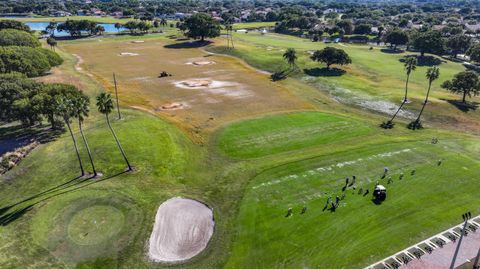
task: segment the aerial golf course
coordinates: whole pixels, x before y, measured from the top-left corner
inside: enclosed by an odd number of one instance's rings
[[[291,36],[254,32],[233,34],[235,49],[226,48],[224,37],[215,38],[209,45],[198,47],[172,37],[178,31],[171,29],[162,34],[139,36],[119,36],[60,41],[56,50],[65,62],[39,81],[72,83],[93,99],[101,91],[114,92],[112,73],[116,74],[122,119],[112,113],[111,121],[134,168],[134,172],[125,172],[125,165],[102,115],[93,107],[84,127],[100,177],[95,179],[79,179],[78,163],[67,132],[37,147],[16,167],[0,177],[0,268],[319,268],[362,268],[458,223],[462,212],[480,208],[478,197],[480,158],[479,111],[461,111],[453,101],[461,98],[442,89],[439,84],[465,69],[461,64],[434,57],[440,69],[440,78],[433,83],[431,97],[424,114],[423,129],[413,131],[405,127],[420,110],[428,83],[424,76],[429,64],[419,65],[410,78],[410,101],[392,129],[383,129],[378,126],[388,119],[402,99],[405,80],[402,58],[410,52],[386,53],[378,46],[330,44],[346,51],[352,58],[352,65],[340,67],[344,72],[325,73],[324,66],[309,59],[310,53],[327,45]],[[192,259],[176,263],[159,263],[148,259],[147,250],[158,207],[173,197],[191,198],[207,205],[213,210],[215,228],[206,248]],[[281,55],[288,48],[295,48],[299,54],[298,67],[286,80],[271,82],[268,72],[276,72],[287,66]],[[388,199],[380,205],[365,190],[372,190],[377,182],[388,187]],[[336,210],[325,207],[328,197],[344,196]],[[1,127],[0,136],[6,139],[15,132],[15,127]],[[80,147],[86,170],[90,169],[84,148]],[[357,176],[355,184],[345,184],[345,177]],[[169,72],[172,76],[159,78],[161,71]],[[77,125],[72,125],[76,136],[81,139]],[[289,207],[294,213],[286,217]]]

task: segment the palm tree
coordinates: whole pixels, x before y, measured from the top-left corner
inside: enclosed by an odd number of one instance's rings
[[[97,97],[97,105],[98,111],[106,116],[106,120],[109,127],[114,137],[119,148],[126,163],[128,167],[128,171],[132,171],[133,170],[120,143],[110,123],[109,116],[109,115],[112,111],[114,108],[112,99],[110,94],[109,93],[101,92]]]
[[[227,32],[227,47],[229,48],[230,43],[232,44],[232,48],[234,48],[233,38],[232,33],[233,29],[233,25],[229,22],[228,22],[225,24],[225,28]]]
[[[85,176],[85,173],[82,161],[79,152],[75,137],[74,136],[70,125],[72,114],[73,109],[73,105],[72,101],[68,98],[64,96],[60,96],[62,97],[57,97],[55,98],[56,108],[56,114],[62,117],[64,120],[67,126],[72,139],[78,160],[81,171],[81,177]]]
[[[416,70],[417,64],[418,63],[416,57],[415,57],[409,56],[411,57],[405,57],[405,61],[404,66],[407,76],[407,78],[405,88],[405,93],[404,102],[407,102],[408,100],[408,85],[411,72]]]
[[[80,93],[73,101],[73,115],[78,119],[79,127],[80,132],[86,148],[93,171],[93,177],[97,177],[99,175],[98,174],[95,167],[90,148],[89,147],[87,140],[84,134],[82,126],[85,118],[88,117],[89,110],[89,106],[90,102],[88,97],[83,94]]]
[[[162,27],[166,27],[168,25],[168,21],[164,18],[162,18],[160,22],[160,24]]]
[[[434,80],[438,79],[440,73],[438,67],[434,66],[434,67],[429,68],[426,73],[426,78],[428,79],[429,83],[427,92],[426,97],[421,110],[416,120],[414,121],[409,124],[409,128],[414,129],[418,129],[422,127],[421,122],[421,117],[423,113],[425,107],[428,102],[430,92],[432,83]]]
[[[388,122],[382,124],[381,126],[385,128],[393,128],[393,122],[396,117],[403,107],[408,101],[408,87],[410,75],[412,71],[416,71],[417,61],[416,57],[408,56],[404,57],[405,61],[404,66],[407,76],[405,88],[405,92],[404,99],[402,103],[396,112]]]
[[[291,67],[296,67],[296,62],[297,58],[295,49],[293,48],[288,48],[284,54],[283,53],[283,57],[287,62],[290,66]]]

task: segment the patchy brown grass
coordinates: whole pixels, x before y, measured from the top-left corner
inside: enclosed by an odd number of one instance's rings
[[[74,54],[82,60],[78,69],[87,73],[98,81],[109,91],[114,92],[112,73],[116,73],[119,91],[119,97],[123,105],[150,111],[167,118],[176,123],[193,137],[196,142],[204,143],[206,134],[225,123],[247,117],[276,112],[309,109],[312,105],[294,95],[284,86],[271,82],[268,76],[251,69],[234,58],[207,54],[198,48],[187,48],[177,49],[164,47],[169,41],[154,39],[137,44],[127,40],[115,40],[63,43],[61,48],[70,54]],[[176,110],[162,109],[165,104],[180,103],[184,106]],[[158,78],[162,70],[171,73],[171,77]],[[208,61],[216,64],[196,65],[190,63]],[[195,83],[207,81],[210,83]]]

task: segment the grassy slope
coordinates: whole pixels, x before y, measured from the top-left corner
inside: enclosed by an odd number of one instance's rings
[[[326,44],[290,36],[274,34],[262,35],[256,32],[234,34],[235,50],[225,49],[223,40],[208,50],[215,52],[235,56],[260,69],[272,72],[283,70],[288,67],[281,56],[287,47],[297,49],[299,71],[295,72],[291,76],[320,90],[345,101],[348,103],[352,100],[357,100],[352,103],[365,103],[367,107],[370,100],[386,100],[398,105],[403,97],[406,77],[401,59],[412,52],[393,54],[381,52],[379,46],[370,51],[368,46],[358,45]],[[451,125],[455,128],[474,130],[480,127],[478,123],[480,115],[473,111],[463,112],[449,102],[461,98],[440,88],[441,83],[464,69],[463,65],[440,59],[444,62],[440,63],[440,78],[433,83],[430,102],[425,111],[425,116],[435,122],[439,126]],[[347,72],[340,76],[324,76],[321,71],[322,65],[309,60],[309,52],[323,48],[328,45],[343,49],[351,56],[353,64],[342,68]],[[412,73],[409,86],[409,96],[413,102],[407,105],[406,109],[414,113],[420,110],[426,92],[427,82],[425,75],[428,66],[420,66]],[[471,101],[478,101],[478,97]]]
[[[360,268],[444,229],[459,222],[458,217],[467,209],[478,215],[480,204],[474,197],[480,182],[474,179],[479,166],[478,153],[471,155],[464,154],[464,146],[471,147],[473,142],[441,140],[440,144],[432,145],[425,141],[406,143],[388,143],[346,151],[338,147],[329,154],[303,161],[290,163],[267,171],[261,174],[250,184],[242,206],[237,229],[237,238],[227,268],[297,268],[301,267],[342,268]],[[357,176],[357,191],[350,188],[345,192],[346,198],[335,213],[323,209],[328,196],[341,196],[345,177]],[[388,188],[388,199],[380,207],[371,201],[371,194],[365,197],[357,193],[359,187],[372,190],[377,179]],[[390,168],[393,184],[387,184],[387,179],[381,179],[384,165]],[[288,219],[284,217],[289,206],[294,209],[294,215]],[[307,214],[299,215],[303,205],[308,207]],[[442,166],[437,166],[438,159],[444,159]],[[404,173],[405,177],[399,181],[399,173]],[[413,169],[417,169],[415,176],[410,174]],[[333,170],[318,170],[329,167]],[[391,152],[400,152],[388,156]],[[406,149],[410,152],[401,152]]]
[[[215,209],[216,231],[208,249],[193,260],[180,267],[195,268],[221,268],[228,258],[227,268],[257,267],[272,268],[329,265],[325,268],[343,268],[348,260],[358,265],[379,259],[415,240],[423,238],[456,222],[458,213],[467,209],[459,205],[467,204],[470,211],[479,208],[475,193],[477,182],[470,180],[478,166],[478,142],[459,134],[439,132],[429,129],[413,133],[402,128],[389,131],[379,130],[359,138],[322,146],[330,137],[309,137],[313,124],[331,120],[316,113],[305,113],[288,126],[296,125],[293,131],[283,122],[292,121],[292,115],[267,117],[233,124],[224,129],[223,147],[230,156],[260,157],[231,163],[215,153],[222,134],[217,134],[208,148],[196,146],[170,124],[144,113],[126,110],[127,119],[113,122],[130,158],[139,170],[133,174],[115,175],[123,169],[124,165],[101,116],[94,113],[88,121],[87,134],[100,170],[104,173],[104,180],[82,182],[31,200],[11,209],[8,213],[24,208],[45,198],[24,215],[6,226],[0,226],[0,267],[54,268],[58,267],[101,268],[136,268],[157,267],[145,261],[144,249],[158,205],[167,198],[180,195],[202,199]],[[75,178],[77,166],[70,139],[64,134],[59,140],[39,147],[16,168],[0,179],[0,208]],[[371,186],[385,165],[390,166],[395,174],[417,168],[416,178],[405,177],[405,182],[396,181],[389,187],[389,199],[383,206],[376,206],[366,197],[348,195],[346,203],[334,215],[321,211],[326,195],[339,193],[344,177],[356,174],[365,187]],[[113,238],[106,236],[111,243],[84,246],[73,243],[82,240],[88,241],[88,235],[74,232],[84,225],[81,221],[72,227],[69,223],[77,211],[82,212],[93,200],[95,205],[109,201],[107,210],[120,211],[130,218],[112,220]],[[334,104],[320,95],[312,93],[307,86],[289,80],[281,82],[291,87],[291,91],[313,101],[320,109],[342,114],[338,117],[368,130],[375,128],[380,118]],[[376,158],[364,163],[344,167],[328,174],[306,173],[314,168],[407,148],[415,149],[414,153],[403,155],[397,160]],[[77,83],[75,79],[80,75],[73,71],[73,57],[68,56],[61,77],[73,81],[92,95],[101,89],[84,75]],[[294,181],[266,184],[290,174],[306,175],[301,185]],[[277,146],[261,138],[272,135],[271,128],[276,135],[294,140],[294,145],[286,144],[279,138]],[[247,143],[259,141],[254,151],[237,146],[239,137]],[[296,214],[288,220],[283,217],[288,207],[293,207]],[[309,212],[300,218],[298,212],[305,202]],[[427,143],[434,136],[440,137],[440,144],[435,146]],[[290,37],[279,36],[278,44],[289,42]],[[436,168],[435,162],[445,157],[445,164]],[[451,191],[451,179],[456,179],[456,189]],[[356,129],[344,137],[358,135]],[[365,241],[379,244],[367,247]],[[240,216],[235,219],[241,201]],[[419,208],[417,198],[425,205]],[[392,243],[384,239],[392,235]],[[93,209],[89,216],[98,216]],[[264,183],[269,187],[254,187]],[[250,186],[243,191],[251,178]],[[301,46],[311,45],[301,41]],[[450,140],[453,135],[460,140]],[[232,235],[235,239],[231,250]],[[69,232],[75,240],[69,240]]]
[[[314,146],[323,145],[339,141],[345,139],[357,139],[373,130],[372,129],[356,122],[340,117],[334,115],[314,112],[304,112],[302,113],[294,113],[286,115],[277,115],[239,123],[227,127],[221,134],[219,138],[219,145],[223,152],[232,157],[248,158],[265,156],[272,154],[294,150],[299,150]]]

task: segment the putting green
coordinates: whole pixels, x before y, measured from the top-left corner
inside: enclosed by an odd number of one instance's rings
[[[332,114],[316,112],[298,112],[264,117],[233,124],[229,126],[221,132],[218,139],[220,148],[226,155],[239,158],[251,158],[260,157],[272,154],[332,143],[365,135],[369,133],[372,129],[363,123]]]
[[[143,216],[140,209],[129,198],[119,194],[93,191],[79,193],[63,199],[59,199],[42,207],[33,219],[31,228],[33,237],[37,244],[44,246],[52,255],[68,264],[72,264],[96,258],[114,256],[131,243],[142,224]]]
[[[122,212],[115,207],[102,205],[98,205],[89,207],[82,210],[75,214],[68,225],[68,235],[71,240],[80,245],[91,245],[98,244],[105,240],[113,237],[120,232],[124,222],[124,216]]]

